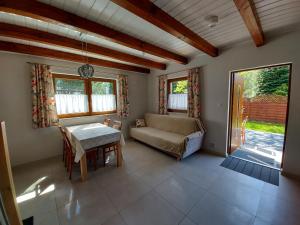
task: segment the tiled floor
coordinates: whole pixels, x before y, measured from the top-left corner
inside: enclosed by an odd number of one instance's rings
[[[137,142],[129,141],[124,149],[125,166],[116,169],[113,165],[90,172],[88,181],[84,183],[80,182],[79,167],[75,170],[73,182],[69,181],[60,158],[45,160],[19,167],[14,169],[14,176],[17,194],[22,217],[26,218],[33,215],[36,225],[64,225],[68,224],[97,225],[224,225],[300,225],[300,183],[280,176],[280,187],[274,186],[219,166],[224,158],[206,154],[196,154],[180,162],[169,156]]]

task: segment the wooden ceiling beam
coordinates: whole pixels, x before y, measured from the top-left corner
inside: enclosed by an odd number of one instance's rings
[[[264,45],[265,41],[264,35],[260,21],[256,11],[255,5],[253,1],[254,0],[233,0],[243,19],[251,35],[254,42],[257,47]]]
[[[86,58],[81,55],[60,51],[44,48],[16,43],[3,41],[0,41],[0,51],[5,51],[19,53],[32,55],[57,59],[75,62],[82,63],[86,63]],[[96,58],[88,57],[88,62],[93,65],[123,70],[127,71],[131,71],[139,73],[150,73],[150,69],[130,65],[124,64],[119,63]]]
[[[82,44],[80,41],[51,33],[37,30],[29,28],[0,22],[0,35],[2,36],[20,39],[23,40],[32,41],[40,43],[53,45],[70,48],[78,50],[82,50]],[[136,56],[110,49],[96,45],[92,44],[88,44],[86,49],[88,52],[109,57],[115,59],[122,61],[154,68],[162,70],[166,70],[166,64],[161,63],[146,59],[141,58]]]
[[[27,1],[21,0],[0,0],[0,11],[4,12],[17,14],[22,16],[26,16],[35,19],[37,19],[51,23],[56,24],[60,23],[66,25],[76,28],[84,32],[90,32],[98,35],[105,39],[118,44],[147,53],[153,55],[183,64],[187,64],[188,60],[186,57],[177,54],[162,48],[146,42],[134,37],[103,25],[81,17],[44,3],[32,0]]]
[[[149,0],[111,0],[116,4],[156,26],[165,31],[187,43],[211,56],[215,57],[218,56],[218,49],[207,41],[194,32],[177,20],[161,9]]]

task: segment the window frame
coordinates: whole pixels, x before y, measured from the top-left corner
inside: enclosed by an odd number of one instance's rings
[[[188,80],[188,77],[186,76],[182,77],[181,77],[169,79],[167,81],[167,103],[169,100],[169,94],[171,94],[171,84],[172,82],[183,81]],[[167,111],[170,112],[183,113],[187,113],[187,108],[186,110],[172,109],[167,106]]]
[[[88,96],[88,112],[80,113],[75,113],[63,114],[57,115],[59,119],[64,118],[68,118],[86,116],[101,115],[112,114],[117,113],[117,91],[116,80],[112,79],[102,78],[93,78],[85,79],[79,76],[74,75],[70,75],[54,73],[53,72],[52,76],[55,94],[56,94],[56,90],[55,79],[74,80],[80,80],[84,81],[85,94]],[[113,93],[116,97],[115,100],[116,105],[116,109],[111,111],[95,112],[92,111],[92,81],[101,82],[109,82],[113,84]]]

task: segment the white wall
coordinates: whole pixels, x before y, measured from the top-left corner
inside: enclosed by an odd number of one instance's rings
[[[44,63],[50,65],[54,65],[53,72],[73,74],[77,74],[76,70],[80,64],[53,60],[37,57],[33,57],[25,55],[2,52],[0,52],[0,121],[6,121],[7,133],[11,160],[13,166],[61,154],[61,148],[62,146],[60,133],[56,127],[37,129],[32,129],[31,102],[31,82],[30,65],[25,62],[33,62]],[[135,121],[136,118],[141,118],[147,110],[147,82],[146,75],[133,73],[123,73],[129,75],[129,90],[130,112],[129,118],[123,120],[125,126],[124,131],[126,137],[128,133],[128,126]],[[88,123],[103,120],[103,116],[92,116],[90,117],[83,117],[79,118],[65,119],[64,122],[70,124]],[[95,76],[116,78],[117,74],[122,73],[118,71],[96,67]],[[118,118],[114,114],[113,118]]]
[[[300,176],[300,121],[299,117],[300,113],[300,90],[299,86],[300,82],[300,32],[294,32],[277,38],[270,41],[264,46],[256,48],[253,43],[245,43],[222,52],[219,57],[213,58],[206,56],[200,56],[191,61],[189,64],[184,66],[176,64],[172,64],[165,73],[179,71],[187,68],[202,67],[201,86],[201,96],[202,118],[208,130],[204,144],[204,148],[223,154],[225,154],[226,150],[227,114],[229,83],[229,71],[280,63],[289,62],[293,62],[292,74],[291,95],[286,148],[283,170],[288,173]],[[157,75],[164,74],[160,71],[154,71],[148,78],[148,110],[151,112],[158,112],[158,82]],[[184,72],[179,73],[184,75]]]
[[[166,73],[177,71],[198,66],[202,66],[201,86],[202,94],[201,98],[202,112],[202,118],[208,130],[204,144],[205,148],[225,155],[226,145],[227,115],[228,99],[229,71],[266,65],[287,62],[293,62],[291,96],[286,151],[284,162],[284,172],[300,175],[300,139],[299,134],[300,120],[296,117],[300,115],[300,91],[299,87],[300,81],[300,32],[294,32],[273,40],[258,49],[251,43],[247,43],[222,52],[219,57],[213,58],[206,56],[201,56],[193,60],[186,66],[175,64],[170,65]],[[75,74],[78,64],[40,58],[17,54],[0,52],[0,120],[6,121],[11,160],[13,165],[17,165],[60,154],[61,150],[61,139],[57,128],[31,129],[31,101],[30,66],[25,62],[33,62],[44,63],[58,66],[53,68],[54,72],[61,72]],[[137,118],[143,117],[145,111],[157,112],[158,104],[158,98],[157,75],[161,74],[161,71],[154,71],[151,75],[129,74],[130,116],[125,122],[127,126]],[[79,119],[71,119],[65,121],[72,124],[97,121],[103,119],[99,117],[83,117]],[[113,70],[106,70],[96,67],[96,75],[113,77],[116,76],[109,73]],[[127,134],[127,128],[124,133]]]

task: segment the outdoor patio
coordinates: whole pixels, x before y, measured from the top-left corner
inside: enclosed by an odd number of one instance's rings
[[[284,135],[280,134],[264,132],[257,131],[251,130],[246,130],[245,140],[245,144],[241,146],[233,153],[233,156],[259,163],[265,165],[277,168],[279,169],[281,164],[283,144],[284,139]]]

